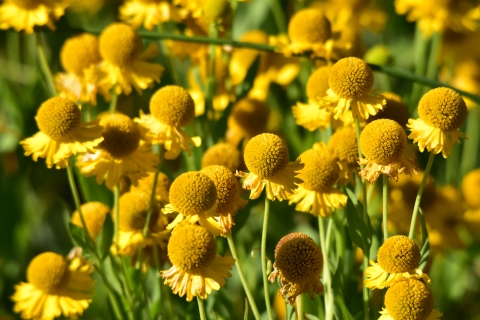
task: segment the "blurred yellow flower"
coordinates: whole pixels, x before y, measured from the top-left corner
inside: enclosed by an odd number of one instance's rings
[[[345,127],[337,130],[330,138],[327,146],[331,156],[335,158],[339,167],[339,183],[350,183],[355,186],[355,176],[358,172],[357,167],[358,167],[357,162],[359,158],[357,140],[356,132],[354,128]]]
[[[166,205],[169,201],[169,190],[171,186],[171,180],[166,174],[162,172],[158,172],[157,182],[156,186],[155,195],[155,199],[162,207]],[[150,172],[147,177],[143,178],[138,181],[138,186],[131,185],[131,192],[141,192],[145,193],[150,196],[153,188],[154,180],[156,173]]]
[[[371,116],[367,119],[367,123],[380,119],[388,119],[393,120],[400,124],[404,129],[407,124],[409,119],[409,115],[408,108],[403,101],[401,97],[394,93],[388,92],[383,92],[382,95],[386,101],[383,110],[378,111],[376,115]]]
[[[253,137],[259,134],[266,132],[270,113],[270,110],[268,106],[265,102],[255,99],[249,98],[245,98],[235,103],[227,119],[227,130],[225,134],[227,142],[235,146],[239,144],[243,138],[245,144]]]
[[[474,208],[480,208],[480,167],[471,171],[464,176],[462,182],[462,190],[465,201],[468,206]]]
[[[180,22],[185,16],[186,12],[172,5],[171,1],[165,0],[127,0],[119,9],[121,20],[136,29],[143,25],[148,30],[153,30],[155,26],[168,21]]]
[[[95,241],[96,237],[100,235],[102,230],[106,215],[110,213],[110,208],[103,203],[94,201],[95,202],[87,202],[81,205],[81,210],[86,223],[87,231],[91,238]],[[77,209],[72,215],[71,222],[79,227],[83,228],[84,227],[78,211]]]
[[[242,163],[242,156],[240,152],[234,145],[220,142],[207,149],[204,153],[202,157],[202,168],[204,168],[213,165],[219,165],[225,167],[233,173],[241,167]]]

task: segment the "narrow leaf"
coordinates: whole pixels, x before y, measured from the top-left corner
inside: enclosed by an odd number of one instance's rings
[[[84,229],[74,224],[70,223],[69,222],[68,226],[70,234],[71,235],[75,245],[81,247],[83,250],[88,251],[88,248],[86,238],[87,235]]]
[[[430,253],[430,247],[429,243],[428,232],[425,221],[424,215],[421,209],[419,209],[419,214],[421,226],[422,234],[421,256],[421,260],[420,262],[419,269],[423,270],[428,260]]]
[[[98,247],[100,256],[102,260],[103,261],[108,255],[112,242],[114,234],[114,227],[111,216],[107,214],[104,222],[101,234],[97,239]]]

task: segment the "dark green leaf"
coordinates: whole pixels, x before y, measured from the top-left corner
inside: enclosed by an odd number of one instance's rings
[[[334,312],[337,319],[342,320],[354,320],[354,318],[351,314],[346,306],[342,295],[341,294],[337,294],[334,299],[335,303],[334,304]]]
[[[343,284],[342,273],[342,259],[343,258],[339,257],[337,267],[334,273],[333,272],[332,283],[332,288],[334,295],[341,294]]]
[[[350,199],[357,211],[351,210],[351,207],[347,204],[346,212],[348,229],[350,236],[352,240],[358,247],[362,248],[364,252],[368,252],[370,248],[371,244],[372,238],[371,226],[367,225],[370,221],[367,214],[367,222],[366,224],[360,216],[360,214],[363,214],[363,207],[351,190],[347,189],[347,193]]]
[[[114,226],[110,214],[107,214],[104,222],[101,234],[97,239],[98,246],[100,257],[102,261],[108,256],[113,238],[114,234]]]
[[[426,226],[425,219],[423,213],[421,209],[419,209],[419,214],[422,232],[422,236],[421,255],[421,259],[420,263],[419,268],[423,270],[428,260],[430,253],[430,249],[428,235],[428,231]]]
[[[68,224],[70,234],[75,244],[75,245],[80,247],[84,250],[89,251],[89,249],[87,245],[87,239],[86,237],[87,235],[84,229],[75,225],[71,223]]]

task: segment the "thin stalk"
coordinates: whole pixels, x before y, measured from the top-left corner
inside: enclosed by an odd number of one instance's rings
[[[74,198],[75,205],[80,217],[83,227],[87,234],[87,238],[89,238],[85,241],[89,241],[90,238],[86,222],[81,208],[81,204],[79,195],[75,182],[72,168],[73,164],[73,160],[71,160],[69,165],[67,167],[67,173],[69,184],[73,198]]]
[[[114,113],[116,111],[117,105],[117,101],[118,97],[115,91],[115,89],[112,89],[111,96],[111,100],[109,106],[109,111],[110,113]]]
[[[200,298],[197,294],[197,299],[199,311],[200,317],[201,320],[207,320],[207,318],[205,312],[204,302],[202,298]]]
[[[383,174],[383,223],[384,240],[385,242],[388,238],[388,218],[387,214],[388,194],[388,184],[389,180],[387,175]]]
[[[329,268],[328,257],[327,237],[325,233],[325,228],[323,218],[318,215],[319,233],[321,250],[323,255],[323,270],[324,284],[326,289],[325,298],[325,320],[329,320],[333,319],[333,306],[332,302],[333,300],[333,296],[331,288],[331,277]],[[329,225],[330,225],[332,217],[330,218]]]
[[[231,234],[227,234],[227,238],[230,249],[232,256],[235,260],[235,264],[241,281],[251,308],[253,313],[256,320],[260,320],[261,318],[259,312],[252,294],[249,287],[239,260],[238,256],[233,239]]]
[[[261,246],[261,257],[262,275],[264,287],[264,293],[267,312],[269,320],[273,320],[273,315],[270,300],[268,285],[267,265],[266,248],[266,242],[268,226],[268,222],[270,202],[266,194],[265,195],[265,200],[264,217],[262,233]]]
[[[428,176],[429,173],[432,166],[435,155],[435,153],[431,152],[429,157],[425,171],[417,194],[413,212],[412,217],[409,234],[409,238],[413,239],[415,228],[418,213],[422,196],[423,192]]]
[[[36,45],[38,57],[39,64],[46,81],[47,86],[51,96],[54,97],[58,94],[57,93],[52,73],[48,64],[45,53],[43,42],[41,36],[41,34],[37,33],[36,34]]]
[[[118,319],[123,319],[122,314],[120,311],[120,307],[115,294],[114,293],[113,289],[108,281],[106,276],[102,269],[97,266],[96,269],[103,281],[109,293],[109,296],[113,311],[114,311],[117,320]]]
[[[296,306],[297,320],[303,320],[304,318],[304,310],[303,295],[301,294],[299,295],[298,295],[295,302],[296,302]]]
[[[278,33],[286,33],[287,31],[287,26],[285,16],[285,11],[281,6],[280,0],[271,0],[271,9],[272,13]]]
[[[114,233],[115,239],[115,245],[117,246],[117,250],[118,250],[119,240],[119,199],[120,189],[118,184],[116,184],[114,188],[114,203],[115,227]]]

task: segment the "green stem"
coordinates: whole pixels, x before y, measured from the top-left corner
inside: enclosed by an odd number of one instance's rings
[[[325,320],[329,320],[333,319],[333,303],[332,305],[333,298],[333,294],[331,288],[331,277],[329,268],[328,255],[328,247],[327,243],[329,242],[325,233],[325,228],[323,218],[318,215],[319,233],[321,250],[323,254],[323,273],[325,288]],[[329,225],[330,230],[331,228],[332,218],[330,218]]]
[[[111,95],[111,99],[109,107],[109,111],[110,113],[114,113],[116,111],[117,105],[117,101],[118,97],[115,91],[115,89],[112,89]]]
[[[287,31],[287,26],[285,16],[285,11],[281,6],[280,0],[271,0],[271,9],[272,13],[278,33],[286,33]]]
[[[83,227],[86,232],[88,236],[87,237],[87,242],[90,238],[86,222],[81,208],[81,204],[79,195],[75,182],[72,168],[74,164],[72,159],[70,160],[70,164],[67,167],[67,173],[69,184],[73,198],[74,198],[75,205],[80,217]]]
[[[201,320],[207,320],[207,318],[205,312],[204,302],[202,298],[200,298],[197,294],[197,299],[199,311],[200,317]]]
[[[422,196],[423,192],[429,173],[432,166],[435,155],[435,153],[431,152],[429,157],[425,171],[417,194],[413,212],[412,217],[409,234],[409,238],[413,239],[415,228],[418,213]]]
[[[389,180],[387,175],[383,174],[383,222],[384,240],[385,242],[388,238],[388,218],[387,214],[388,194],[388,184]]]
[[[115,245],[117,246],[117,250],[118,252],[119,238],[119,222],[120,224],[119,217],[119,197],[120,189],[118,184],[116,184],[114,188],[114,202],[115,228],[114,232],[115,240]]]
[[[297,320],[303,320],[304,318],[304,310],[303,295],[301,294],[297,296],[296,301],[296,306]]]
[[[265,199],[264,218],[262,231],[261,246],[261,257],[262,275],[264,287],[264,293],[267,312],[269,320],[273,320],[273,315],[271,307],[270,300],[268,284],[267,266],[266,247],[266,242],[268,226],[268,222],[270,202],[266,194],[265,195]]]
[[[40,68],[42,71],[44,75],[47,86],[51,96],[54,97],[58,94],[57,93],[52,73],[49,66],[47,61],[43,43],[41,36],[41,34],[37,33],[36,34],[36,43],[39,65],[40,63]]]
[[[227,238],[230,249],[232,255],[235,260],[235,264],[241,281],[246,294],[253,313],[256,320],[260,320],[261,318],[259,312],[252,294],[249,288],[242,268],[240,263],[233,239],[231,234],[227,234]]]
[[[111,301],[112,308],[117,319],[123,319],[122,312],[121,314],[119,303],[115,294],[114,293],[113,289],[110,284],[105,274],[101,268],[97,265],[96,270],[99,274],[109,293],[110,303]]]

